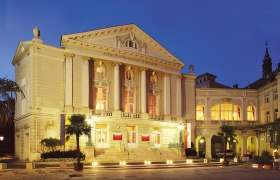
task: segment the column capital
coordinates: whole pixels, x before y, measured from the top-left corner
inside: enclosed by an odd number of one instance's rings
[[[165,73],[164,76],[167,77],[171,77],[173,75],[169,73]]]
[[[72,58],[76,55],[73,53],[69,53],[67,52],[63,54],[65,55],[63,56]]]
[[[91,60],[91,57],[86,56],[82,56],[82,58],[84,61],[88,61]]]
[[[119,66],[123,64],[122,63],[116,62],[114,63],[113,64],[114,68],[115,66]]]

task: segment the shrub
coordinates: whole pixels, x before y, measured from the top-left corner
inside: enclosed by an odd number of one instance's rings
[[[41,143],[42,147],[42,150],[45,151],[55,151],[58,147],[59,149],[60,144],[60,140],[55,138],[44,138],[46,139],[42,139],[40,143]]]
[[[65,158],[71,158],[76,159],[77,157],[77,150],[70,150],[68,151],[57,151],[45,152],[41,154],[41,158],[44,159],[56,158],[60,159]],[[81,159],[85,159],[85,155],[84,154],[80,152],[80,155]]]
[[[185,148],[185,153],[186,157],[195,156],[197,156],[197,153],[195,149],[191,148],[187,148],[186,150]]]
[[[272,165],[273,158],[272,154],[268,151],[263,151],[262,153],[263,163],[266,165]]]
[[[252,163],[255,164],[263,164],[264,162],[263,161],[263,157],[261,156],[255,155],[257,156],[253,156],[252,159]]]

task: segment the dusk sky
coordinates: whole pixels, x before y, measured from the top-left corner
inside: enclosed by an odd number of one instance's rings
[[[262,62],[265,52],[265,41],[268,40],[269,51],[273,62],[273,70],[280,59],[280,0],[165,0],[98,0],[50,0],[46,1],[24,0],[0,0],[0,77],[6,77],[14,80],[14,69],[11,63],[19,41],[31,40],[33,36],[32,31],[33,27],[38,26],[41,31],[41,38],[45,44],[60,47],[60,38],[62,34],[74,33],[125,24],[134,23],[187,65],[182,72],[187,73],[189,64],[194,64],[196,76],[208,72],[217,75],[217,81],[230,86],[237,83],[242,88],[262,76]]]

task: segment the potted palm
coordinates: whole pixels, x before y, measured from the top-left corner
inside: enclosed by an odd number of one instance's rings
[[[262,154],[264,166],[265,171],[266,170],[270,170],[272,166],[273,162],[273,158],[272,154],[268,151],[263,151]]]
[[[218,137],[219,135],[222,139],[223,137],[224,143],[224,159],[222,163],[223,166],[229,166],[229,160],[228,160],[226,155],[227,143],[232,141],[232,139],[233,141],[236,135],[235,134],[235,130],[233,126],[223,125],[220,127],[220,132],[218,132]]]
[[[257,156],[253,156],[252,159],[252,167],[260,169],[262,169],[264,161],[263,163],[263,157],[262,156],[256,155]]]
[[[80,162],[81,158],[80,148],[79,144],[79,140],[80,136],[84,134],[88,136],[90,136],[91,128],[86,122],[85,119],[86,119],[85,115],[81,114],[74,114],[68,119],[70,120],[70,124],[69,125],[65,125],[65,133],[67,134],[66,141],[68,141],[69,140],[71,135],[75,135],[76,137],[77,156],[77,163],[74,163],[74,170],[79,171],[83,170],[83,163]]]

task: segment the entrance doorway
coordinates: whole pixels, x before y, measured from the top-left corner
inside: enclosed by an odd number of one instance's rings
[[[107,124],[97,124],[96,127],[96,147],[99,148],[107,148],[108,146],[108,135]]]

